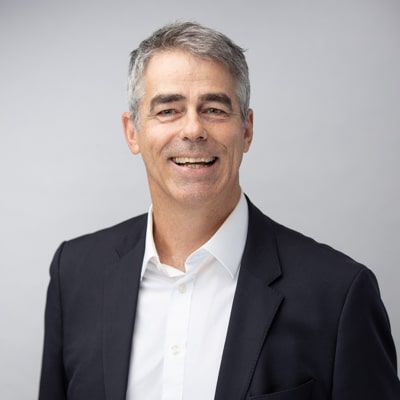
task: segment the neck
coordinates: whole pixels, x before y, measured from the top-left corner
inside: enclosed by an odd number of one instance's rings
[[[154,241],[160,261],[165,264],[172,266],[182,271],[185,271],[185,262],[188,256],[209,240],[216,232],[236,206],[240,197],[240,189],[236,196],[231,196],[229,200],[215,204],[195,206],[191,205],[186,206],[181,204],[169,204],[167,208],[165,202],[161,205],[153,201],[153,233]]]

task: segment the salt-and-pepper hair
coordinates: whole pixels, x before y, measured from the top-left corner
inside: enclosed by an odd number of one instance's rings
[[[248,112],[250,97],[250,85],[248,68],[243,49],[222,33],[193,22],[177,22],[165,26],[155,32],[148,38],[142,41],[137,49],[133,50],[130,55],[128,82],[128,103],[130,115],[137,128],[139,127],[139,105],[144,93],[144,86],[145,70],[152,56],[158,52],[168,50],[181,49],[196,57],[222,63],[228,70],[236,82],[236,91],[239,101],[242,120],[245,124]]]

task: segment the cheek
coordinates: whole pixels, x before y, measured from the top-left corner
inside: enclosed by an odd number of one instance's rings
[[[243,137],[243,136],[242,132],[241,132],[237,134],[237,135],[232,141],[232,143],[230,144],[233,150],[233,152],[236,156],[237,157],[241,158],[243,154],[246,150],[246,143]]]
[[[146,137],[146,140],[139,143],[141,151],[142,156],[145,162],[149,164],[156,165],[161,163],[165,158],[163,150],[166,145],[164,140],[159,139],[163,137],[161,133],[158,138],[156,136]]]

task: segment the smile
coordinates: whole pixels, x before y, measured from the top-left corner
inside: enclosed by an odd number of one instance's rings
[[[203,157],[199,158],[189,157],[173,157],[172,160],[176,165],[183,166],[191,168],[199,168],[208,167],[215,163],[217,159],[216,157]]]

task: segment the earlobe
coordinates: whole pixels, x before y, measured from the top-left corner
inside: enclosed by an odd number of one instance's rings
[[[244,153],[248,152],[252,141],[253,135],[253,110],[249,108],[247,116],[245,129],[244,134],[244,146],[243,151]]]
[[[140,147],[138,143],[137,136],[137,130],[135,127],[134,123],[131,118],[129,112],[124,112],[121,118],[124,132],[126,141],[132,153],[136,155],[140,153]]]

